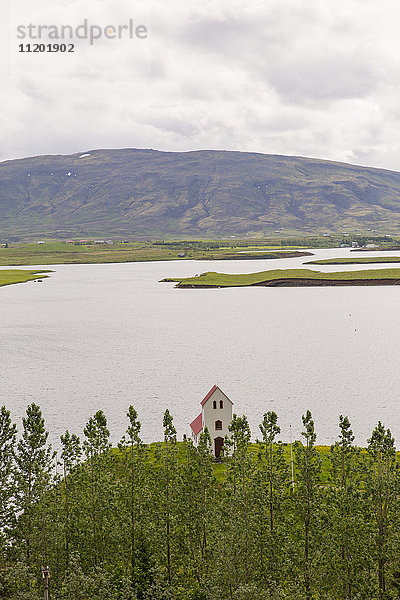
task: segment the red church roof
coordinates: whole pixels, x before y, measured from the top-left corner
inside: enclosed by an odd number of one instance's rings
[[[215,391],[216,391],[217,387],[215,384],[208,393],[201,402],[201,405],[204,406],[204,405]]]
[[[222,391],[217,385],[214,385],[208,393],[201,402],[201,405],[204,406],[209,399],[218,388],[222,394],[233,404],[233,403]]]
[[[191,428],[194,434],[197,435],[202,429],[202,413],[200,413],[194,420],[190,425]]]

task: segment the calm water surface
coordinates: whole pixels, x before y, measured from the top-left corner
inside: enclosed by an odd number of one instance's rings
[[[258,435],[258,424],[267,410],[275,410],[280,417],[283,440],[289,441],[289,425],[297,438],[301,429],[301,416],[308,407],[314,415],[319,443],[330,443],[336,438],[338,414],[349,414],[358,443],[365,443],[378,419],[382,420],[400,441],[400,287],[256,288],[205,290],[179,290],[158,280],[170,276],[188,276],[211,270],[232,273],[254,272],[274,268],[299,268],[309,257],[292,259],[240,261],[193,261],[87,265],[60,265],[52,267],[55,272],[41,284],[33,282],[0,288],[1,362],[1,402],[11,409],[14,418],[19,421],[29,403],[36,402],[42,407],[53,443],[67,429],[80,434],[87,419],[100,407],[107,414],[113,441],[117,441],[126,427],[125,413],[130,403],[139,411],[145,442],[162,438],[162,412],[168,407],[173,415],[180,439],[188,430],[188,423],[199,413],[199,401],[216,382],[235,404],[234,411],[248,415],[254,438]],[[315,251],[315,258],[350,256],[348,249]],[[345,267],[310,267],[326,271],[382,267],[353,265]]]

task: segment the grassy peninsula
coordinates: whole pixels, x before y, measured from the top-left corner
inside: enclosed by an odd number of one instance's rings
[[[42,274],[52,271],[34,270],[13,270],[9,269],[3,270],[0,269],[0,287],[3,286],[10,285],[18,283],[24,283],[30,281],[47,278],[49,276]]]
[[[328,265],[357,264],[366,264],[389,263],[400,263],[400,256],[394,256],[390,257],[378,257],[356,258],[342,258],[324,259],[308,261],[303,264]]]
[[[286,269],[284,270],[272,270],[246,274],[228,274],[213,272],[204,273],[198,276],[186,278],[165,278],[162,282],[177,282],[176,288],[211,288],[257,286],[268,286],[272,287],[281,286],[289,287],[294,286],[318,286],[341,285],[400,285],[400,269],[380,269],[342,272],[326,273],[305,269]]]

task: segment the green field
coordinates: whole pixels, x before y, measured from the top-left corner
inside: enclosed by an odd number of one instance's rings
[[[116,263],[152,261],[187,260],[232,260],[269,259],[313,255],[306,252],[297,252],[297,247],[286,246],[284,247],[270,246],[266,243],[255,244],[254,242],[205,242],[201,241],[179,242],[118,242],[111,244],[97,244],[91,243],[81,244],[51,241],[41,244],[9,244],[9,248],[0,248],[0,265],[8,266],[33,265]]]
[[[0,286],[4,286],[19,283],[24,283],[30,281],[41,279],[48,277],[47,275],[43,275],[43,273],[47,273],[52,271],[34,270],[0,270]]]
[[[93,240],[73,241],[69,244],[65,241],[44,239],[42,243],[9,242],[7,247],[0,247],[0,266],[75,264],[91,264],[183,260],[258,260],[298,257],[312,255],[309,249],[316,248],[334,248],[339,246],[343,240],[339,235],[328,238],[322,236],[296,237],[281,238],[279,246],[272,238],[257,239],[196,240],[138,241],[116,241],[96,244]],[[342,263],[350,262],[381,262],[381,260],[367,257],[362,259],[346,259]],[[380,241],[381,249],[385,249],[385,244],[393,244],[393,240],[389,242]],[[358,242],[364,243],[361,237]]]
[[[342,258],[324,259],[318,260],[308,261],[302,264],[328,265],[330,264],[334,265],[351,264],[365,264],[388,263],[396,263],[400,262],[400,256],[395,257],[383,257],[351,258]]]
[[[236,287],[260,285],[277,285],[279,281],[285,281],[287,285],[291,285],[290,280],[298,280],[297,286],[302,281],[306,285],[311,282],[309,285],[315,285],[317,281],[326,286],[330,282],[354,282],[355,285],[366,284],[378,285],[382,280],[387,281],[391,281],[395,284],[400,284],[400,269],[381,269],[357,271],[326,273],[305,269],[287,269],[285,270],[272,270],[255,273],[245,274],[228,274],[212,272],[204,273],[196,277],[182,278],[165,278],[162,282],[177,282],[176,287],[180,288],[213,287],[219,288],[224,287]],[[292,283],[296,286],[296,281]]]

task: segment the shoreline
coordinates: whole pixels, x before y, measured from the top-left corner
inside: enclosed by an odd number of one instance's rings
[[[48,273],[55,272],[51,270],[35,270],[13,269],[0,269],[0,287],[2,287],[34,281],[42,280],[49,277]]]
[[[245,285],[212,285],[178,284],[174,287],[181,289],[197,289],[195,288],[206,289],[236,287],[314,287],[357,286],[372,286],[395,285],[400,285],[400,279],[388,279],[354,280],[335,280],[301,279],[276,279],[278,280],[266,281],[257,283],[253,283]]]

